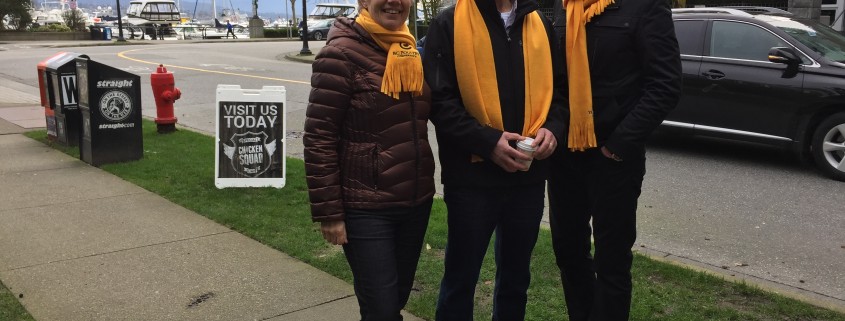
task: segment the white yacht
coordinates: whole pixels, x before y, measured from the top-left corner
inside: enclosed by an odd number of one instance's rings
[[[54,24],[64,24],[64,19],[62,15],[69,7],[67,1],[47,0],[41,1],[37,9],[32,10],[31,15],[34,23],[40,26]]]
[[[175,1],[171,0],[133,0],[129,2],[129,6],[126,12],[126,21],[133,26],[152,25],[175,25],[181,23],[181,18],[179,10],[176,5]]]
[[[343,16],[350,17],[350,18],[355,17],[358,13],[356,3],[346,2],[324,2],[322,3],[317,3],[312,11],[308,16],[308,22],[309,26],[322,20],[333,19]]]

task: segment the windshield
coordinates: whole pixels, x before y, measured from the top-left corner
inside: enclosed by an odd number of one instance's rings
[[[787,33],[806,46],[828,59],[839,62],[845,63],[845,37],[833,29],[816,21],[808,20],[778,19],[777,20],[767,21]]]
[[[309,16],[309,17],[314,18],[332,18],[342,16],[349,16],[355,12],[355,8],[351,6],[333,6],[317,5],[313,10]]]
[[[137,15],[136,16],[140,14],[141,4],[142,3],[130,3],[130,5],[128,9],[127,10],[127,14],[133,15]]]

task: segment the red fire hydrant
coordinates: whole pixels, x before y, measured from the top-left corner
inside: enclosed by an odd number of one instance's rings
[[[165,67],[160,64],[155,73],[151,73],[151,84],[156,105],[157,113],[155,120],[158,133],[167,133],[175,131],[175,126],[177,119],[174,115],[174,102],[181,97],[181,93],[179,89],[175,87],[175,82],[173,74],[167,71]]]

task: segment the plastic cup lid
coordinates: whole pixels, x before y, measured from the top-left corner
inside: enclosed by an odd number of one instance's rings
[[[527,139],[517,142],[517,146],[518,148],[530,151],[535,151],[536,149],[535,147],[531,146],[534,140],[533,138],[525,138]]]

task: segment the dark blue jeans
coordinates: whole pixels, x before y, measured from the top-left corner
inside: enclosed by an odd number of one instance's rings
[[[645,159],[635,157],[619,162],[605,158],[597,148],[582,152],[558,152],[553,157],[552,175],[549,181],[550,222],[553,239],[553,246],[561,276],[570,321],[628,321],[632,290],[631,269],[633,256],[631,249],[636,239],[636,209],[645,172]],[[595,253],[591,254],[591,235],[594,239]]]
[[[425,203],[414,207],[379,210],[362,210],[346,209],[345,221],[348,243],[343,246],[346,257],[352,271],[354,280],[354,288],[359,304],[362,321],[403,320],[400,312],[408,300],[428,223],[432,204],[430,200]]]
[[[503,188],[481,188],[444,186],[444,198],[448,211],[448,237],[445,259],[445,273],[441,284],[435,320],[442,321],[453,320],[464,321],[473,320],[473,300],[482,262],[494,230],[497,234],[494,245],[496,268],[493,308],[493,320],[511,321],[524,319],[528,288],[530,283],[530,257],[536,242],[541,218],[543,212],[544,182],[531,185]]]

